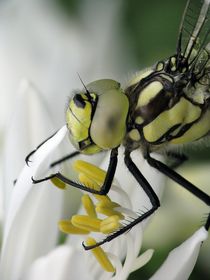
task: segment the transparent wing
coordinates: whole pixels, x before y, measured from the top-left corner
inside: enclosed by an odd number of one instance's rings
[[[190,69],[194,72],[200,73],[209,63],[210,50],[209,46],[210,38],[210,0],[188,0],[182,19],[180,27],[179,37],[177,45],[177,55],[180,66],[182,63],[182,66],[188,64]]]

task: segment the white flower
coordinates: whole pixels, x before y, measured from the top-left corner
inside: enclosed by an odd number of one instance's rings
[[[1,266],[0,275],[2,280],[15,280],[20,278],[25,280],[53,278],[57,280],[66,280],[71,275],[71,279],[75,279],[82,275],[86,275],[86,279],[126,279],[131,272],[136,269],[147,263],[153,254],[153,250],[149,250],[138,258],[142,240],[142,226],[144,223],[138,225],[129,232],[107,244],[104,247],[111,261],[116,268],[116,275],[104,272],[91,253],[83,250],[81,243],[84,237],[69,237],[64,245],[57,244],[56,238],[58,233],[56,225],[58,220],[62,218],[62,206],[63,202],[62,198],[66,191],[56,189],[47,182],[39,185],[32,185],[31,176],[39,177],[45,175],[48,169],[50,159],[49,155],[54,153],[62,143],[67,133],[66,125],[53,137],[42,146],[38,150],[32,157],[32,161],[29,167],[25,166],[20,175],[11,196],[7,217],[5,221],[4,235],[1,259]],[[170,258],[163,267],[151,279],[163,279],[163,274],[171,275],[171,279],[187,279],[191,272],[196,260],[201,242],[207,237],[207,232],[203,229],[196,233],[193,237],[178,248],[173,255],[172,263],[176,263],[176,270],[171,264]],[[119,158],[120,169],[117,171],[115,184],[120,186],[112,186],[110,193],[110,197],[116,200],[129,209],[141,209],[141,206],[149,207],[148,201],[146,201],[143,193],[133,178],[129,176],[128,170],[126,170],[120,158],[124,156],[120,151]],[[163,182],[162,179],[155,170],[151,170],[141,157],[140,152],[137,151],[134,155],[134,160],[145,176],[149,179],[150,183],[156,187],[155,191],[158,193]],[[27,90],[34,90],[34,102],[37,98],[35,89],[29,85],[22,93],[23,97]],[[107,158],[101,166],[107,166]],[[40,103],[40,113],[42,110],[42,104]],[[124,265],[120,262],[125,258]],[[119,188],[123,187],[124,191]]]

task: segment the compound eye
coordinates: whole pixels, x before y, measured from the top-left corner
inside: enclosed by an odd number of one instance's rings
[[[120,145],[125,135],[126,129],[126,122],[128,111],[129,104],[126,96],[119,90],[110,90],[104,94],[100,95],[95,113],[91,124],[90,133],[92,139],[95,144],[100,147],[104,149],[111,149]]]

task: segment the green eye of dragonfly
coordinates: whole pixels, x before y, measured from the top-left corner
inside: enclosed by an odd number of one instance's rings
[[[66,177],[59,172],[42,179],[33,179],[33,183],[39,183],[50,179],[62,189],[67,184],[87,192],[99,195],[106,195],[111,188],[118,162],[118,148],[121,144],[124,149],[124,161],[127,168],[138,184],[145,192],[151,203],[151,208],[141,214],[137,214],[136,218],[126,223],[117,230],[113,232],[102,240],[97,241],[85,246],[85,249],[92,249],[109,241],[126,232],[155,212],[161,204],[153,188],[141,172],[141,166],[136,166],[131,156],[132,151],[139,149],[149,165],[173,180],[193,194],[205,204],[210,205],[210,196],[199,189],[176,172],[174,168],[181,164],[186,158],[183,154],[175,152],[177,148],[181,149],[183,144],[189,145],[207,137],[210,133],[210,0],[188,0],[181,22],[175,54],[156,63],[151,67],[138,73],[123,89],[117,81],[107,79],[97,80],[85,86],[83,91],[77,93],[70,99],[66,113],[66,123],[69,131],[70,139],[77,151],[51,164],[52,167],[81,153],[94,154],[106,150],[110,150],[110,160],[104,180],[97,189],[91,188],[87,185],[76,182]],[[170,166],[152,157],[153,152],[161,154],[173,161]],[[210,225],[210,214],[205,222],[205,227],[208,231]],[[32,151],[26,159],[28,163],[30,156],[36,151]]]

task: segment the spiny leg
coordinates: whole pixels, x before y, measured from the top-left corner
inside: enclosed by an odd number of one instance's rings
[[[108,168],[104,182],[99,191],[97,190],[92,189],[89,187],[76,182],[66,177],[59,172],[52,174],[44,178],[40,179],[34,179],[32,176],[32,180],[34,184],[40,183],[54,178],[57,178],[66,184],[67,184],[85,191],[96,194],[105,195],[108,193],[111,187],[114,176],[116,169],[117,166],[118,148],[113,148],[110,155],[110,160]]]
[[[80,154],[80,153],[79,151],[75,151],[71,153],[55,161],[50,164],[50,168],[55,167],[53,166],[59,165],[59,164],[64,162],[65,161],[75,157],[76,156]]]
[[[31,163],[30,158],[43,144],[44,144],[54,136],[57,132],[57,131],[54,133],[49,137],[42,142],[33,150],[26,156],[25,161],[28,166],[28,164],[30,161]]]
[[[42,183],[42,182],[50,180],[54,178],[56,178],[60,180],[64,183],[73,186],[71,187],[79,188],[81,190],[96,194],[99,194],[100,191],[95,190],[90,188],[89,187],[76,182],[66,177],[59,172],[57,172],[41,179],[34,179],[33,177],[31,178],[34,185],[35,184]]]
[[[76,156],[81,154],[81,151],[75,151],[71,153],[66,155],[66,156],[63,157],[55,161],[50,164],[50,168],[51,168],[64,162],[75,157]],[[101,153],[104,151],[99,152]]]
[[[125,163],[127,167],[136,180],[143,189],[149,198],[152,205],[152,208],[137,218],[135,219],[127,225],[119,229],[119,230],[108,236],[104,239],[96,244],[92,246],[85,246],[84,242],[83,244],[83,248],[84,246],[85,250],[89,250],[101,245],[112,240],[117,237],[126,232],[139,223],[148,217],[155,212],[156,209],[160,206],[160,202],[158,197],[147,180],[146,179],[142,174],[133,161],[130,156],[130,153],[126,152],[128,153],[125,153]]]
[[[28,166],[29,166],[29,162],[31,162],[30,158],[41,146],[54,136],[57,132],[57,131],[54,133],[49,137],[42,142],[33,150],[25,157],[25,161]],[[17,180],[16,178],[13,182],[13,185],[15,185],[17,181]],[[51,165],[50,166],[51,168]]]
[[[174,181],[178,183],[178,184],[186,189],[207,205],[210,206],[210,196],[204,192],[188,181],[186,179],[176,172],[163,163],[153,158],[148,154],[146,158],[149,164]],[[209,213],[205,226],[206,229],[209,229],[210,225],[210,215]]]

